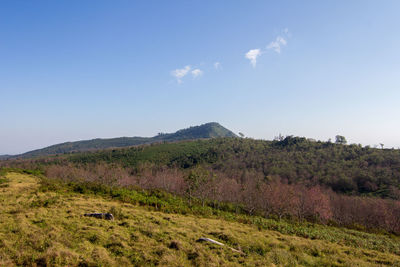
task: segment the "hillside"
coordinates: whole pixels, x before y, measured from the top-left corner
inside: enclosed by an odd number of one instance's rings
[[[393,149],[378,149],[356,145],[346,145],[338,143],[310,141],[305,138],[289,136],[281,140],[267,141],[242,138],[220,138],[153,144],[125,148],[76,153],[35,159],[1,161],[0,166],[34,169],[53,179],[69,182],[96,182],[104,185],[140,188],[144,190],[160,190],[186,199],[189,203],[198,202],[205,206],[223,210],[227,209],[224,203],[229,203],[229,210],[248,215],[256,215],[268,218],[283,218],[296,221],[309,221],[326,225],[332,224],[353,229],[360,229],[370,232],[385,232],[389,234],[400,234],[400,151]]]
[[[237,137],[234,133],[215,122],[211,122],[202,125],[180,130],[174,133],[164,134],[166,133],[161,133],[153,137],[125,137],[104,139],[99,138],[90,140],[85,140],[73,142],[69,142],[53,145],[48,147],[27,152],[23,154],[15,156],[13,157],[26,158],[50,155],[84,151],[111,148],[134,146],[144,144],[149,144],[159,142],[169,142],[187,140],[223,137]]]
[[[236,138],[222,138],[143,146],[128,148],[79,153],[43,160],[48,164],[57,163],[61,160],[78,164],[96,164],[109,163],[121,165],[125,168],[135,169],[147,162],[159,166],[178,167],[182,169],[188,169],[199,165],[211,167],[214,171],[229,177],[244,178],[248,176],[265,179],[269,181],[278,178],[284,179],[291,183],[298,183],[319,184],[327,186],[339,193],[372,195],[400,199],[400,150],[390,149],[379,149],[354,145],[344,145],[327,142],[318,142],[310,141],[305,138],[288,136],[282,141],[270,141]]]
[[[82,194],[61,185],[48,187],[37,177],[21,173],[8,173],[0,181],[0,212],[3,216],[0,222],[0,265],[5,266],[154,266],[313,266],[398,266],[400,262],[399,250],[400,244],[398,237],[364,233],[353,230],[310,224],[293,224],[260,218],[254,218],[253,223],[250,217],[238,217],[234,214],[208,215],[183,214],[159,211],[151,203],[163,201],[153,196],[137,203],[139,192],[126,192],[133,196],[122,201],[106,195],[97,195],[87,192]],[[85,212],[111,212],[115,215],[115,221],[110,221],[82,216]],[[201,237],[211,238],[227,245],[220,246],[209,243],[195,242]],[[238,251],[230,250],[230,246]]]

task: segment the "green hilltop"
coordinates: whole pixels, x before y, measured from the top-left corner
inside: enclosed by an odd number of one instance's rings
[[[160,133],[153,137],[124,137],[104,139],[100,138],[71,142],[67,142],[31,151],[13,157],[29,158],[34,157],[51,155],[86,151],[110,148],[126,147],[147,144],[163,142],[171,142],[187,140],[202,139],[225,137],[237,137],[233,132],[220,125],[219,123],[211,122],[199,126],[195,126],[180,130],[174,133]]]

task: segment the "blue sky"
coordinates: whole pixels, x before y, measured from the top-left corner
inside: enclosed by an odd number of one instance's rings
[[[1,1],[0,7],[0,154],[15,154],[61,142],[104,137],[135,136],[152,136],[160,132],[171,132],[190,126],[215,121],[236,132],[242,131],[246,136],[272,140],[277,134],[303,136],[323,140],[343,134],[349,142],[373,145],[383,143],[388,147],[399,147],[400,87],[400,1],[358,1]]]

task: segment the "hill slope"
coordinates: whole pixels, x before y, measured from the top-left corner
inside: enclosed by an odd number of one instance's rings
[[[222,172],[228,177],[245,177],[260,178],[269,180],[279,177],[293,183],[305,183],[320,184],[331,188],[335,191],[348,194],[358,194],[378,196],[400,200],[400,150],[390,149],[378,149],[353,145],[343,145],[326,142],[315,142],[296,137],[288,137],[281,141],[268,141],[239,138],[221,138],[161,144],[151,146],[114,149],[72,154],[62,158],[67,161],[79,164],[94,164],[111,163],[130,168],[137,168],[141,163],[149,162],[162,166],[177,166],[184,169],[202,165],[211,167],[220,177]],[[51,162],[51,158],[45,162]]]
[[[62,191],[42,192],[38,178],[20,173],[10,173],[0,180],[0,213],[4,215],[0,223],[0,266],[111,266],[117,265],[128,266],[277,266],[397,266],[400,262],[398,238],[363,233],[358,231],[314,225],[291,225],[276,221],[262,219],[270,225],[263,227],[231,221],[213,216],[208,218],[197,216],[158,212],[149,207],[120,202],[106,197]],[[95,211],[103,212],[112,211],[116,217],[114,221],[83,217],[82,213]],[[227,245],[222,246],[195,241],[202,236],[214,239]],[[285,234],[286,229],[296,230],[307,235]],[[242,252],[232,251],[229,247],[237,249]],[[267,229],[274,226],[278,231]]]
[[[234,133],[215,122],[211,122],[202,125],[180,130],[174,133],[166,134],[162,133],[153,137],[125,137],[105,139],[96,139],[62,143],[54,145],[44,148],[27,152],[16,157],[26,158],[58,154],[110,148],[124,147],[161,142],[169,142],[187,140],[222,137],[237,137]]]

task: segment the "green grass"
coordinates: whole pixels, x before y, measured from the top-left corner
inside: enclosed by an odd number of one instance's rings
[[[400,243],[398,238],[384,235],[363,233],[358,231],[306,223],[302,224],[271,220],[226,212],[215,213],[211,208],[189,207],[180,199],[167,194],[118,189],[102,188],[95,191],[94,187],[72,184],[68,185],[51,182],[20,171],[7,173],[5,183],[9,186],[0,188],[0,256],[0,266],[28,265],[75,266],[157,266],[239,266],[379,266],[383,265],[400,266]],[[111,212],[116,216],[114,221],[83,217],[84,212]],[[224,243],[242,252],[240,253],[215,245],[195,242],[199,237],[209,237]]]
[[[314,240],[316,239],[343,244],[357,248],[359,247],[381,251],[400,254],[400,237],[388,234],[371,233],[350,229],[318,224],[316,223],[292,221],[268,219],[258,216],[251,216],[247,215],[235,206],[228,203],[221,203],[218,210],[208,206],[204,206],[199,203],[189,206],[187,200],[177,196],[161,191],[148,191],[106,186],[101,184],[84,182],[80,183],[64,183],[41,176],[41,185],[38,189],[43,192],[50,191],[55,191],[61,193],[71,192],[102,197],[109,200],[115,200],[140,206],[152,211],[160,211],[166,213],[172,213],[185,215],[188,214],[209,218],[215,218],[222,219],[226,221],[237,222],[253,225],[259,229],[272,230],[288,235],[294,235]]]
[[[0,187],[7,187],[9,186],[8,181],[9,183],[9,179],[1,177],[0,178]]]

